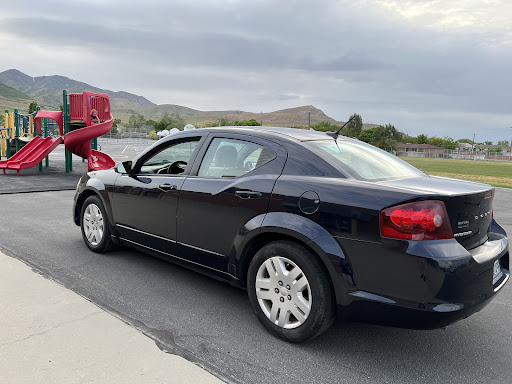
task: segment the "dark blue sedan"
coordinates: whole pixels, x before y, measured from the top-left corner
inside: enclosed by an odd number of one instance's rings
[[[232,127],[193,130],[179,133],[159,141],[131,161],[118,164],[114,169],[85,173],[77,187],[74,208],[74,222],[81,227],[84,241],[93,252],[107,252],[122,243],[191,268],[246,289],[257,317],[272,334],[285,340],[297,342],[307,340],[325,331],[338,314],[346,318],[412,328],[436,328],[446,326],[483,308],[509,279],[508,241],[504,231],[493,218],[494,189],[488,185],[427,175],[394,156],[360,141],[319,132],[282,128],[248,128]]]

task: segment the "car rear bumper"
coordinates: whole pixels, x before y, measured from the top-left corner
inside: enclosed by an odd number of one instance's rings
[[[355,273],[355,288],[347,294],[350,298],[350,304],[339,309],[347,319],[417,329],[432,329],[444,327],[469,316],[485,307],[508,281],[510,276],[508,242],[507,237],[497,233],[491,233],[487,242],[472,250],[468,251],[455,241],[447,240],[443,244],[425,241],[421,242],[409,242],[405,249],[389,244],[379,256],[387,258],[387,262],[378,266],[381,277],[377,282],[357,278],[357,269]],[[494,263],[499,260],[503,275],[493,282]]]

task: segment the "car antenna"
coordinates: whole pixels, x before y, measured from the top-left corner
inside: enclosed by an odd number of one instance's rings
[[[338,131],[334,132],[326,132],[326,134],[334,138],[335,141],[338,137],[341,130],[356,117],[355,113],[343,126],[340,127]]]

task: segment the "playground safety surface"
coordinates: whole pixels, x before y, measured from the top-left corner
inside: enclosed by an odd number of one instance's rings
[[[87,172],[87,162],[82,162],[81,158],[73,155],[73,170],[69,173],[65,173],[64,146],[60,144],[49,156],[49,167],[45,167],[45,161],[41,172],[37,166],[32,168],[21,170],[18,177],[15,170],[6,170],[5,176],[0,169],[0,194],[7,194],[51,191],[74,190],[81,176]],[[125,140],[121,139],[117,140],[105,138],[99,138],[99,142],[102,150],[112,156],[115,160],[120,162],[131,159],[154,142],[149,140]]]
[[[73,157],[73,171],[69,173],[65,173],[65,164],[64,159],[60,160],[51,158],[49,167],[45,167],[43,161],[43,170],[40,172],[38,167],[22,170],[19,176],[16,175],[16,171],[11,170],[7,170],[5,175],[0,172],[0,194],[22,193],[67,190],[74,190],[82,174],[87,172],[87,163],[82,163],[80,158]]]

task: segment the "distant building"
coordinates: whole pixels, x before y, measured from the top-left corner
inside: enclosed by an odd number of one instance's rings
[[[410,157],[435,158],[439,157],[443,157],[444,149],[435,145],[427,144],[400,143],[397,147],[397,156]]]
[[[474,150],[474,146],[472,144],[468,143],[459,143],[459,151],[463,151],[472,152]]]

